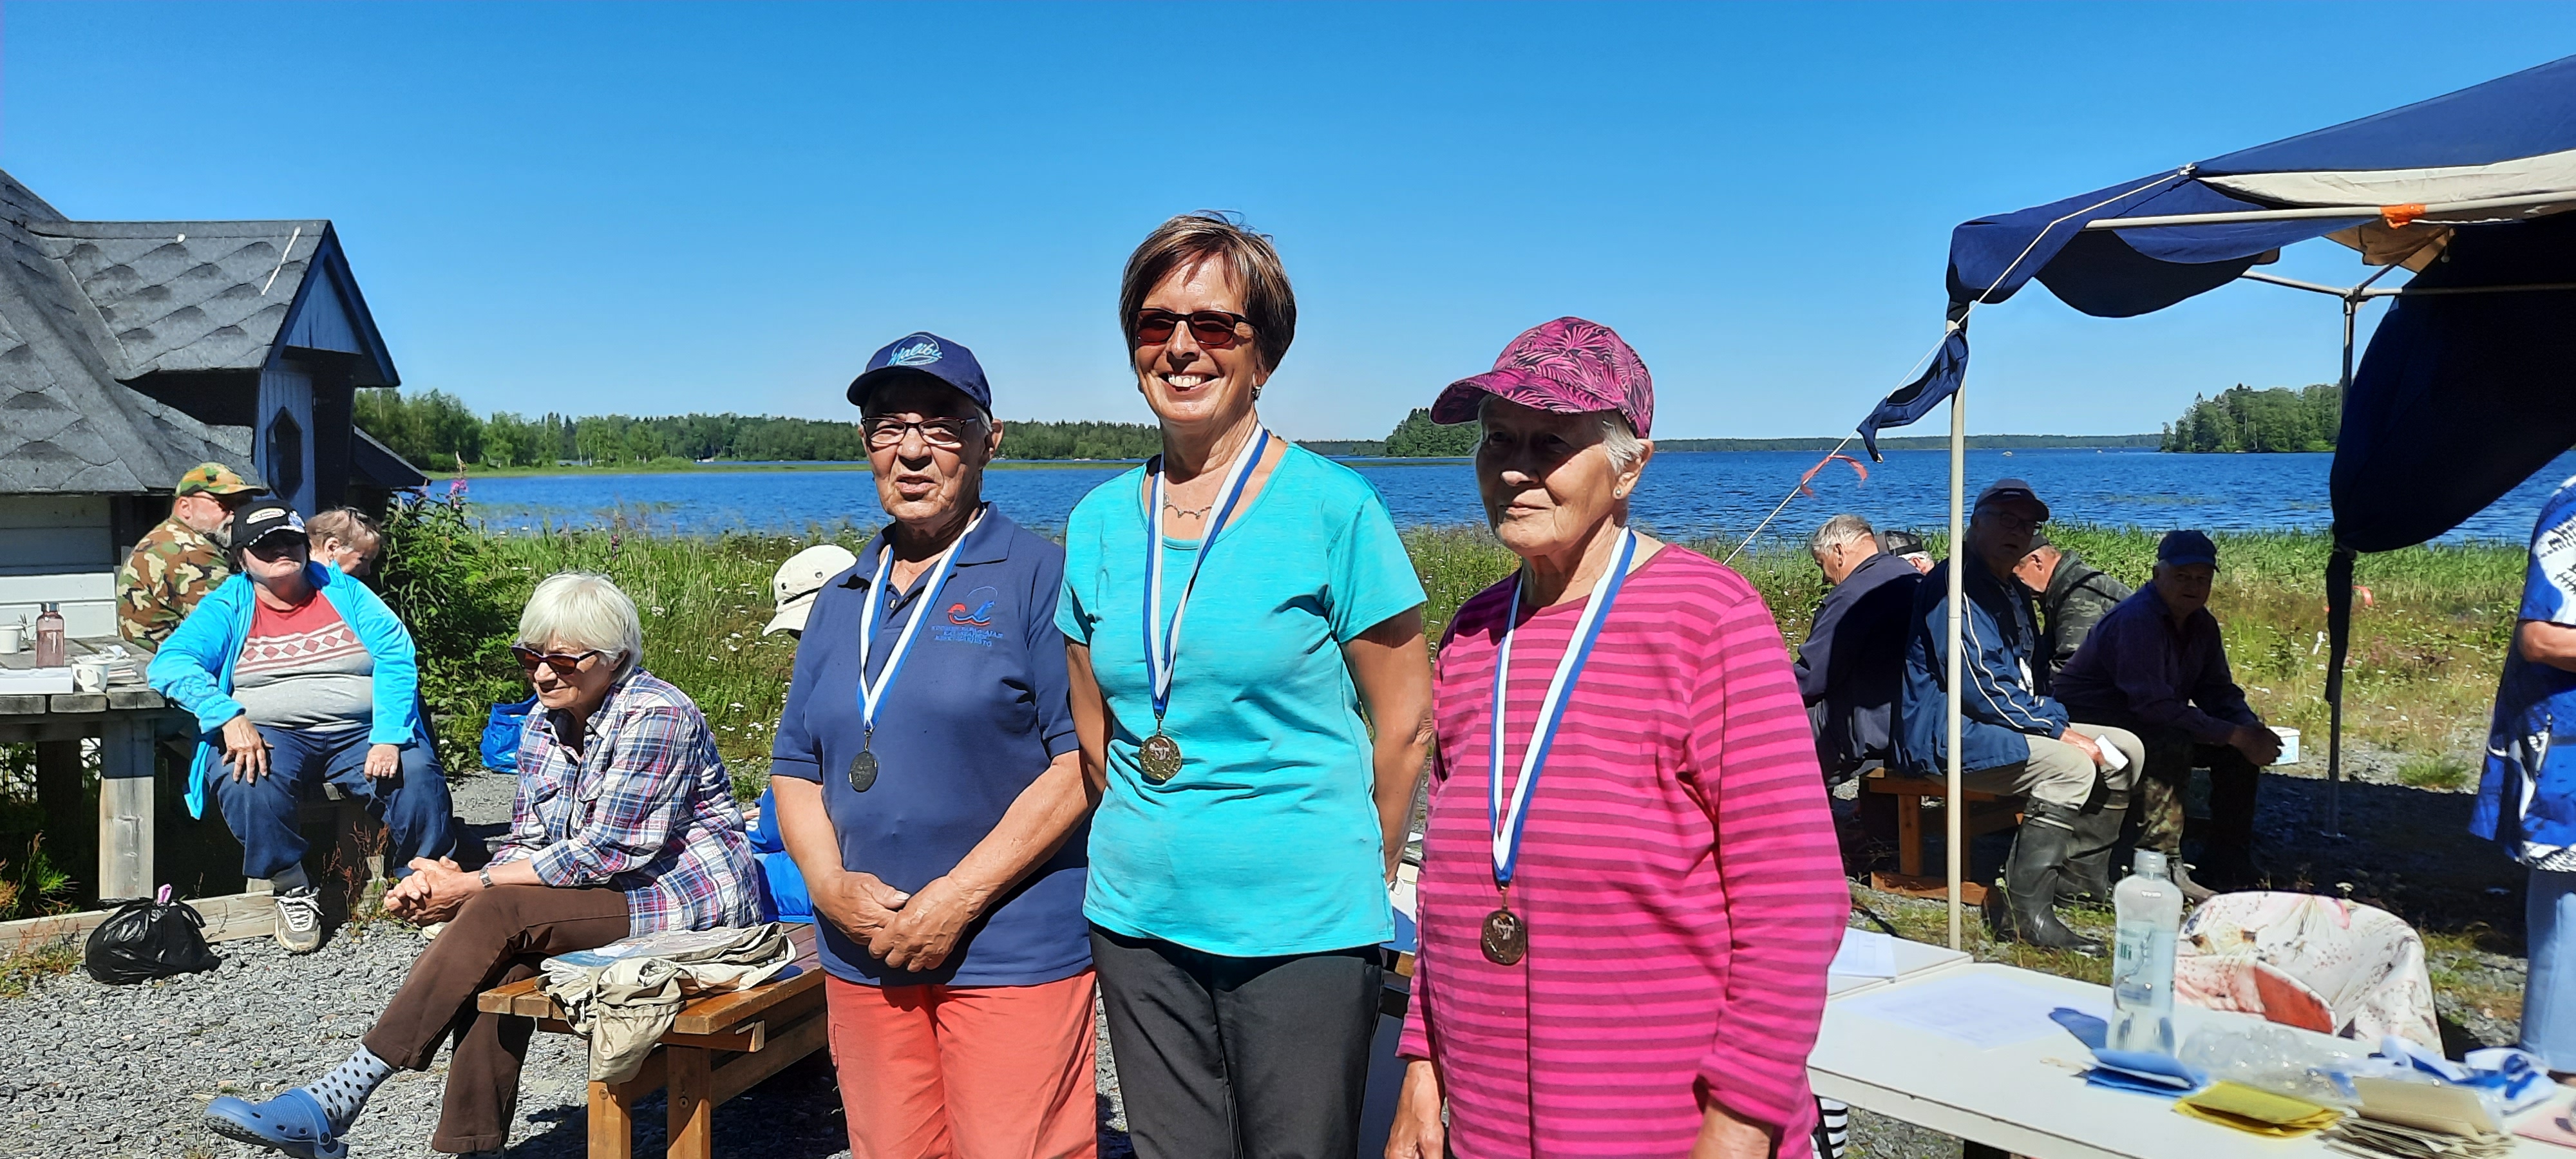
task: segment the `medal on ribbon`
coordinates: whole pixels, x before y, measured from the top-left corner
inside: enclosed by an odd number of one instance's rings
[[[1507,692],[1511,646],[1520,612],[1522,579],[1516,579],[1505,628],[1495,661],[1489,760],[1489,823],[1493,872],[1499,895],[1498,907],[1485,916],[1479,946],[1490,963],[1507,966],[1519,963],[1528,950],[1529,924],[1510,907],[1508,896],[1529,806],[1564,711],[1565,704],[1598,637],[1607,614],[1623,585],[1634,556],[1638,536],[1624,530],[1610,567],[1595,588],[1550,679],[1506,805],[1504,756],[1506,744]]]
[[[890,532],[864,603],[859,627],[860,667],[857,676],[857,697],[862,719],[863,733],[862,750],[850,761],[847,781],[853,791],[865,793],[878,781],[881,763],[871,749],[874,724],[879,708],[895,680],[929,608],[935,606],[958,548],[975,530],[989,508],[979,509],[952,543],[940,553],[925,584],[919,607],[898,635],[876,681],[872,684],[866,676],[866,663],[872,647],[878,606],[884,602],[889,612],[896,593],[887,590],[894,556]]]
[[[1141,774],[1151,783],[1164,784],[1178,775],[1184,765],[1181,744],[1166,732],[1163,722],[1169,706],[1172,677],[1188,599],[1219,534],[1239,502],[1253,468],[1263,456],[1270,438],[1265,428],[1256,426],[1252,437],[1228,469],[1219,489],[1221,498],[1202,534],[1198,551],[1176,601],[1168,631],[1164,629],[1161,615],[1165,514],[1165,476],[1160,455],[1148,464],[1151,510],[1144,591],[1145,651],[1155,729],[1139,746],[1138,761]]]

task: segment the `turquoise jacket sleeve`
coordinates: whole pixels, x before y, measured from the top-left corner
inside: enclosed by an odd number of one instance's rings
[[[404,745],[411,742],[420,730],[417,716],[418,672],[414,641],[400,620],[367,585],[328,566],[309,565],[308,569],[325,596],[355,632],[373,660],[372,692],[374,704],[370,744]]]
[[[221,679],[230,657],[241,647],[243,601],[249,598],[249,580],[237,573],[203,598],[157,651],[147,668],[147,681],[153,689],[196,717],[201,733],[212,733],[245,710],[226,692]]]

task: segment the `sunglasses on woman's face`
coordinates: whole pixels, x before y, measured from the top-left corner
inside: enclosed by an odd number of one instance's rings
[[[1170,341],[1177,329],[1186,324],[1194,341],[1201,347],[1212,350],[1228,349],[1253,336],[1253,328],[1249,319],[1242,315],[1213,310],[1196,311],[1185,315],[1163,310],[1143,310],[1137,315],[1134,334],[1138,345],[1160,345]]]
[[[511,651],[521,664],[524,672],[532,675],[541,664],[551,669],[559,676],[568,676],[579,672],[588,658],[607,655],[599,650],[590,650],[575,654],[542,653],[523,644],[513,644]]]

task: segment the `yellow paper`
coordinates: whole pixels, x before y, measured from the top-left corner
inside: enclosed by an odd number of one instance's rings
[[[2269,1137],[2292,1137],[2323,1129],[2339,1119],[2339,1112],[2303,1100],[2272,1093],[2228,1081],[2217,1082],[2201,1091],[2177,1101],[2176,1111],[2194,1118]]]

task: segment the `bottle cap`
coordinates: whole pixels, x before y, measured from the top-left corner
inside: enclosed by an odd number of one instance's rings
[[[2168,858],[2163,852],[2147,849],[2134,850],[2133,873],[2160,881],[2169,879]]]

